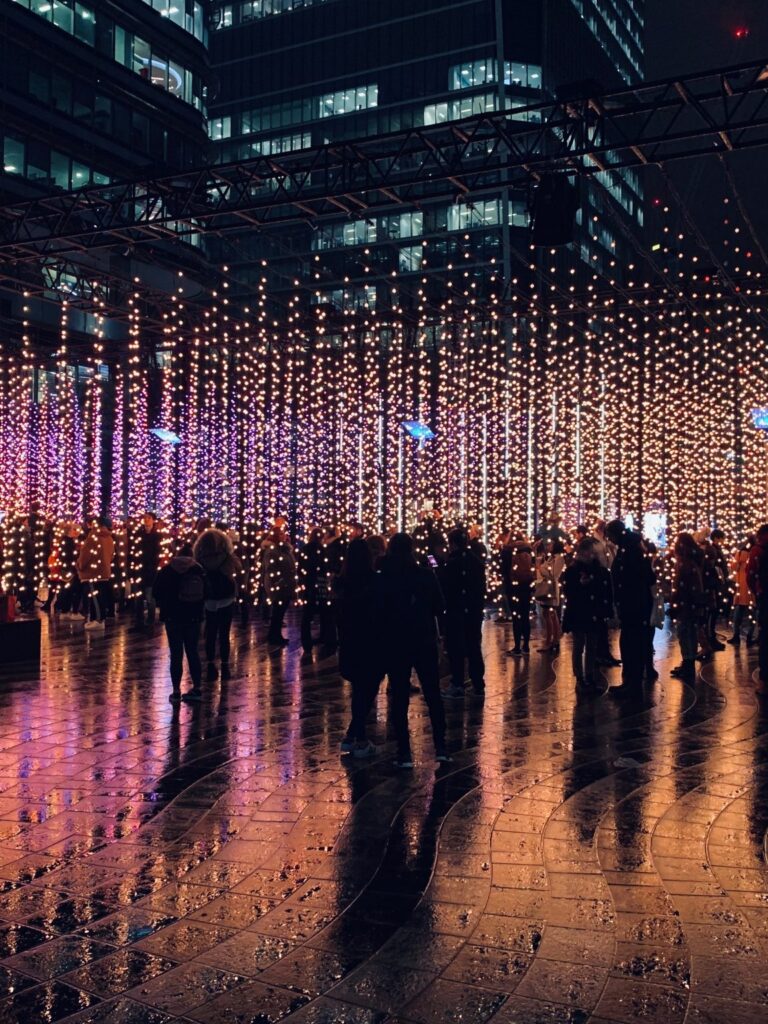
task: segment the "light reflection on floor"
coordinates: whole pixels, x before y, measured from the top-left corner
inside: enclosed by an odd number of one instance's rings
[[[210,685],[202,707],[170,706],[164,638],[111,624],[100,638],[63,623],[45,634],[41,674],[4,670],[0,682],[0,1022],[104,1021],[116,1024],[317,1022],[568,1022],[741,1022],[768,1021],[768,872],[765,859],[768,795],[766,700],[753,692],[751,650],[719,653],[693,687],[669,678],[676,653],[667,634],[658,636],[660,679],[639,703],[606,694],[577,700],[567,650],[554,662],[538,654],[517,662],[504,656],[508,627],[486,624],[487,698],[448,707],[455,763],[435,769],[425,708],[416,697],[410,717],[418,769],[403,778],[392,769],[383,690],[372,731],[382,750],[371,764],[344,760],[337,747],[347,723],[348,693],[331,660],[303,664],[298,644],[273,657],[260,641],[261,623],[237,634],[234,680]]]

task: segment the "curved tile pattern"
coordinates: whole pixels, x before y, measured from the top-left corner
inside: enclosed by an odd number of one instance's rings
[[[455,763],[434,768],[427,712],[417,697],[410,716],[418,768],[405,776],[393,771],[383,691],[373,727],[381,753],[368,765],[340,757],[337,746],[347,724],[348,693],[331,660],[306,664],[294,645],[273,657],[259,641],[259,626],[237,632],[235,679],[211,685],[201,707],[169,706],[163,639],[115,625],[97,640],[55,623],[46,632],[41,672],[3,677],[0,697],[0,1021],[97,1024],[267,1024],[281,1020],[305,1024],[485,1024],[699,1024],[768,1021],[768,733],[765,702],[753,692],[749,651],[723,652],[691,686],[670,678],[674,644],[667,633],[658,637],[660,679],[639,702],[615,699],[608,672],[603,693],[577,697],[568,657],[507,660],[507,628],[487,623],[488,696],[447,708]]]

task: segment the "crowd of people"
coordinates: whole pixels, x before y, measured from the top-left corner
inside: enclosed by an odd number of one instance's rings
[[[601,685],[600,667],[621,665],[621,684],[610,689],[613,695],[641,695],[643,684],[655,680],[654,637],[670,613],[679,641],[681,662],[671,673],[689,683],[696,680],[696,660],[707,662],[724,646],[716,630],[720,619],[732,621],[731,645],[759,643],[760,685],[768,683],[768,525],[763,526],[731,556],[722,530],[682,533],[665,553],[619,520],[577,526],[571,537],[554,512],[535,539],[515,530],[504,530],[488,551],[478,524],[446,526],[439,508],[425,509],[411,533],[393,532],[387,537],[366,531],[362,523],[313,529],[297,548],[289,540],[286,520],[278,516],[269,529],[246,540],[225,524],[202,519],[170,531],[150,512],[116,530],[106,518],[94,518],[84,530],[74,522],[51,524],[33,507],[28,515],[3,525],[1,559],[5,589],[15,594],[22,611],[32,612],[38,602],[52,615],[82,621],[89,632],[103,630],[107,619],[120,612],[132,615],[137,629],[152,628],[159,610],[170,650],[171,702],[200,702],[206,682],[231,678],[230,633],[235,614],[246,620],[252,607],[260,610],[267,623],[265,642],[274,653],[289,643],[284,634],[285,615],[292,602],[300,605],[300,643],[308,660],[317,646],[326,657],[338,652],[340,674],[352,684],[351,723],[341,748],[359,758],[374,754],[365,726],[383,680],[388,679],[391,721],[398,741],[397,765],[412,766],[408,729],[409,696],[420,689],[428,707],[437,761],[450,760],[445,739],[444,701],[485,694],[482,625],[487,617],[511,623],[513,640],[508,656],[522,659],[530,654],[531,624],[538,611],[544,636],[538,652],[557,655],[563,632],[572,635],[571,656],[577,688],[587,691]],[[450,684],[441,692],[441,642],[449,666]],[[611,651],[611,629],[619,630],[619,658]],[[192,688],[182,691],[185,658]],[[203,623],[205,668],[199,650]]]

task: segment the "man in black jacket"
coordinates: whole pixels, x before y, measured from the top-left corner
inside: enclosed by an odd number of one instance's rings
[[[484,663],[481,646],[482,640],[482,626],[486,595],[486,577],[483,562],[470,550],[468,534],[463,530],[457,528],[448,535],[448,559],[438,570],[438,577],[445,600],[444,628],[446,648],[451,670],[452,682],[445,696],[463,699],[465,687],[465,662],[468,663],[470,678],[475,694],[484,695]]]
[[[155,620],[156,604],[153,589],[160,566],[162,543],[161,535],[158,529],[156,516],[150,511],[143,516],[142,525],[137,536],[137,547],[139,575],[135,609],[137,626],[144,626],[144,606],[146,601],[147,611],[147,625],[153,625]]]
[[[622,665],[622,687],[613,689],[632,695],[639,694],[645,673],[652,680],[656,675],[653,665],[653,628],[651,621],[653,598],[651,589],[657,578],[649,558],[644,550],[640,536],[628,530],[620,520],[614,520],[605,528],[608,539],[617,546],[617,553],[612,564],[611,573],[615,602],[621,626],[620,635],[620,649]]]

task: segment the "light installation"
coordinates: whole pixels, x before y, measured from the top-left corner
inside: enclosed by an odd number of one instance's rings
[[[298,537],[314,525],[359,520],[376,530],[410,527],[422,508],[438,504],[447,519],[481,522],[490,540],[507,527],[533,533],[554,508],[570,525],[618,516],[649,524],[658,540],[703,525],[720,525],[736,540],[766,516],[764,439],[754,414],[768,409],[768,356],[763,298],[766,269],[747,244],[726,200],[723,221],[731,277],[704,269],[664,208],[660,270],[628,266],[621,281],[611,265],[585,279],[579,253],[519,256],[520,275],[504,282],[492,266],[485,298],[479,299],[470,234],[462,239],[465,261],[447,269],[448,297],[437,306],[427,300],[427,277],[386,276],[386,289],[395,298],[385,312],[364,301],[330,319],[325,305],[306,301],[324,270],[317,262],[278,315],[270,301],[267,266],[255,284],[252,306],[239,316],[230,309],[224,286],[201,318],[192,315],[178,296],[169,302],[162,341],[147,342],[140,285],[131,298],[128,348],[110,354],[99,330],[88,353],[74,354],[67,334],[67,303],[62,304],[61,344],[54,354],[33,349],[24,322],[0,350],[0,510],[21,515],[34,501],[53,519],[79,518],[105,509],[118,522],[152,510],[180,530],[200,516],[229,523],[251,537],[283,514]],[[396,298],[410,288],[417,316],[406,317]],[[372,287],[383,290],[382,275],[370,266]],[[431,260],[426,241],[422,267]]]

